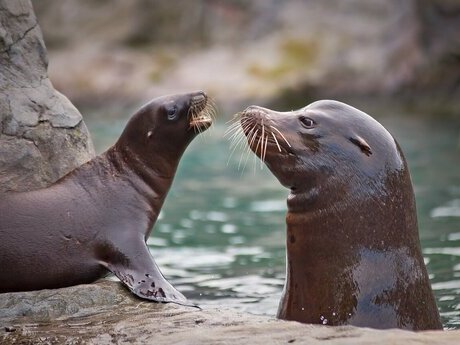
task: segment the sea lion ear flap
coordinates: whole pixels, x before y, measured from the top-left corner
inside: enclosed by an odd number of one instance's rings
[[[370,156],[372,153],[370,145],[362,138],[359,136],[355,135],[354,137],[350,137],[349,139],[352,143],[356,145],[360,148],[362,152],[368,156]]]

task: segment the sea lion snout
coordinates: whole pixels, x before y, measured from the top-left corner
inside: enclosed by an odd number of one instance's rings
[[[258,106],[254,105],[250,105],[252,106],[248,106],[243,112],[244,113],[263,112],[261,111],[266,110],[265,108]]]
[[[212,125],[213,119],[216,113],[216,109],[213,103],[207,95],[202,91],[197,91],[191,98],[190,103],[190,107],[188,113],[190,128],[194,128],[196,131],[201,132],[207,129]]]
[[[240,114],[242,118],[249,117],[256,121],[260,121],[262,119],[269,119],[270,117],[268,109],[254,105],[251,105],[241,112]]]
[[[269,112],[268,114],[268,109],[259,106],[251,105],[244,110],[238,114],[239,119],[244,134],[247,136],[251,133],[252,134],[257,133],[257,135],[261,135],[263,129],[265,132],[269,127],[271,122]],[[253,131],[256,129],[256,132]]]
[[[206,101],[207,100],[207,96],[205,92],[203,91],[196,91],[198,92],[194,93],[191,99],[191,104],[198,104]]]

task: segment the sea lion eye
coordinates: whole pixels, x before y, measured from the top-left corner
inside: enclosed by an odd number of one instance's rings
[[[303,116],[302,115],[299,119],[304,127],[309,128],[313,128],[315,124],[315,122],[311,119],[307,117]]]
[[[177,110],[177,106],[174,105],[166,109],[166,113],[167,113],[168,120],[174,120],[176,117]]]

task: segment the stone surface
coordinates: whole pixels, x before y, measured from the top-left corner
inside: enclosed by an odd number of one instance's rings
[[[348,326],[340,327],[333,327],[310,325],[278,320],[268,317],[253,315],[223,308],[203,308],[203,310],[171,304],[157,304],[137,299],[116,281],[102,280],[97,283],[53,290],[0,294],[0,344],[117,344],[121,343],[144,344],[309,344],[437,344],[450,345],[457,344],[460,337],[460,331],[434,331],[417,333],[399,330],[375,330]]]
[[[30,0],[0,0],[0,155],[0,192],[29,190],[47,186],[77,166],[92,158],[94,151],[90,137],[81,115],[65,96],[54,89],[47,75],[48,60],[45,45]]]

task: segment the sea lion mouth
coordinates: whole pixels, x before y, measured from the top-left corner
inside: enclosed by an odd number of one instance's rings
[[[262,108],[256,107],[249,107],[242,112],[237,114],[242,131],[246,137],[249,148],[265,162],[266,152],[292,155],[291,145],[287,138],[271,119],[269,114]]]
[[[216,109],[214,103],[205,93],[201,93],[191,98],[189,112],[188,116],[190,120],[190,128],[194,128],[196,131],[201,132],[209,128],[212,124],[216,113]]]
[[[252,151],[260,160],[260,167],[263,168],[264,163],[269,167],[274,164],[277,165],[286,159],[297,158],[290,142],[285,134],[280,130],[275,118],[271,118],[270,110],[260,107],[252,106],[234,115],[233,119],[229,121],[230,125],[224,136],[229,138],[231,151],[229,161],[236,149],[240,146],[244,149],[241,154],[241,158],[239,159],[238,168],[245,167],[249,156],[249,151]]]

